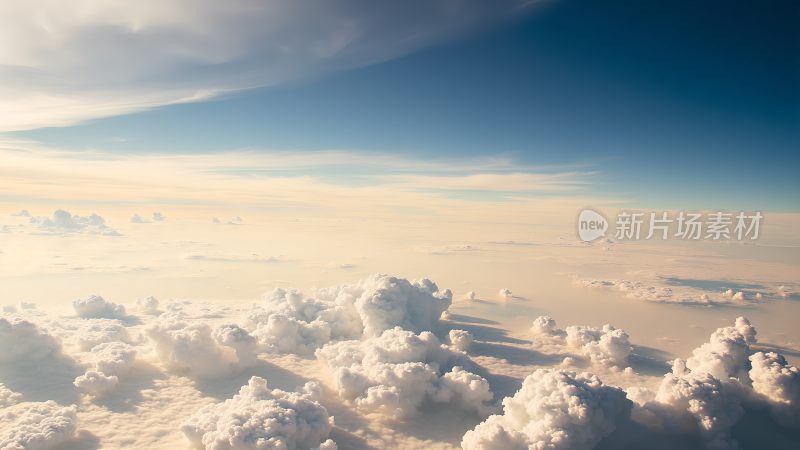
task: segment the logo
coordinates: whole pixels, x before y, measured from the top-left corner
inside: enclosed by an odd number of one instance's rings
[[[604,236],[610,225],[603,215],[591,209],[585,209],[580,211],[578,218],[578,235],[581,240],[587,242],[593,241]]]

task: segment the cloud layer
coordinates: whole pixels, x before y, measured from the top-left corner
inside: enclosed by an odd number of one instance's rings
[[[110,3],[98,0],[73,0],[58,2],[36,0],[12,4],[4,1],[0,8],[0,101],[5,106],[0,114],[0,131],[63,125],[83,120],[129,112],[167,104],[201,100],[228,92],[317,76],[398,57],[452,35],[491,22],[518,9],[525,2],[509,0],[487,4],[477,1],[448,2],[444,1],[378,2],[368,5],[349,0],[321,2],[288,0],[268,2],[253,0],[231,0],[222,5],[214,0],[193,1],[177,0]]]

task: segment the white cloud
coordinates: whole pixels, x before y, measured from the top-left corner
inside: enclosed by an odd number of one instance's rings
[[[8,319],[0,318],[0,363],[9,364],[24,360],[37,360],[61,353],[61,347],[58,341],[50,335],[40,329],[34,324],[20,318],[14,318]]]
[[[0,423],[7,423],[12,424],[5,434],[0,434],[0,449],[14,450],[37,449],[42,450],[51,449],[67,441],[73,437],[77,429],[77,415],[75,405],[64,407],[52,401],[37,403],[25,403],[10,407],[0,411]]]
[[[589,358],[596,363],[619,366],[625,366],[632,349],[628,334],[624,331],[607,324],[600,328],[585,326],[570,326],[566,328],[566,342],[575,348],[579,348],[583,355]]]
[[[135,214],[131,217],[130,222],[133,223],[141,224],[150,223],[150,221],[142,217],[138,214]]]
[[[800,370],[796,367],[789,365],[784,357],[773,352],[768,353],[758,352],[750,356],[751,366],[749,374],[754,392],[767,398],[774,408],[776,416],[783,422],[796,426],[800,424]]]
[[[548,316],[541,316],[534,319],[531,330],[535,336],[555,338],[557,343],[563,339],[566,345],[579,351],[584,356],[588,358],[594,363],[607,366],[617,366],[624,367],[632,350],[628,333],[609,324],[605,324],[600,328],[588,326],[568,326],[565,331],[558,328],[555,320]]]
[[[686,362],[686,367],[694,373],[708,373],[719,379],[725,380],[731,377],[743,380],[747,379],[749,349],[751,344],[756,343],[756,330],[745,317],[738,317],[735,322],[734,326],[719,328],[710,336],[710,341],[693,350],[693,355]]]
[[[137,307],[142,313],[154,315],[159,313],[158,306],[159,306],[159,302],[157,298],[153,296],[148,296],[148,297],[137,299],[136,303]]]
[[[102,296],[92,295],[84,299],[79,299],[72,302],[73,308],[77,316],[84,318],[95,318],[118,319],[126,317],[126,312],[125,307],[106,300]]]
[[[300,291],[277,289],[267,296],[264,306],[253,311],[247,317],[248,327],[267,350],[290,353],[310,353],[332,340],[354,339],[378,336],[384,331],[396,326],[417,332],[432,329],[452,302],[452,293],[448,290],[440,290],[435,283],[427,279],[412,281],[378,273],[354,284],[346,284],[316,291],[313,298],[305,297]]]
[[[539,316],[534,320],[532,324],[531,331],[535,334],[539,335],[550,336],[562,335],[565,333],[557,327],[556,321],[552,318],[548,316]]]
[[[384,331],[380,336],[368,338],[362,341],[344,341],[328,344],[316,352],[316,356],[330,370],[335,388],[342,399],[364,411],[379,413],[387,417],[398,418],[413,415],[425,400],[441,403],[448,403],[465,410],[485,414],[492,408],[488,405],[492,398],[489,383],[483,378],[463,369],[471,361],[465,354],[451,350],[430,332],[415,333],[398,327]]]
[[[18,403],[22,400],[22,395],[9,389],[2,383],[0,383],[0,408],[8,407]]]
[[[498,293],[498,298],[502,299],[503,300],[509,300],[513,298],[513,296],[512,291],[506,288],[501,288]]]
[[[101,396],[115,389],[119,382],[119,378],[129,372],[136,359],[136,350],[129,344],[117,341],[113,342],[102,343],[91,349],[89,357],[95,367],[75,378],[73,384],[80,391],[93,396]]]
[[[94,370],[90,370],[75,378],[73,385],[81,392],[98,397],[106,394],[115,389],[119,382],[119,378],[116,376],[108,376],[102,372],[99,372]]]
[[[450,344],[457,350],[467,352],[474,342],[473,336],[467,331],[463,330],[454,329],[450,330],[448,335]]]
[[[119,320],[113,319],[89,319],[89,323],[82,326],[75,332],[75,341],[81,351],[88,351],[99,344],[116,341],[125,341],[129,340],[128,331]]]
[[[107,225],[104,218],[98,215],[93,213],[87,216],[74,215],[67,211],[59,209],[54,211],[50,217],[44,216],[30,217],[29,222],[30,226],[36,228],[38,232],[59,235],[73,234],[77,233],[84,234],[93,234],[109,236],[120,236],[120,233]]]
[[[0,101],[5,106],[0,113],[0,131],[63,125],[87,119],[119,114],[169,104],[206,99],[223,93],[322,75],[395,58],[472,28],[486,24],[522,8],[528,2],[507,0],[490,4],[469,0],[455,3],[443,1],[382,2],[367,6],[350,0],[320,2],[289,0],[266,2],[254,0],[229,0],[223,5],[215,1],[166,0],[110,3],[99,0],[73,0],[57,2],[33,0],[21,3],[1,3],[0,10]]]
[[[167,369],[191,376],[203,378],[216,377],[236,372],[256,361],[255,355],[246,353],[254,350],[255,340],[245,330],[233,325],[224,325],[215,330],[205,323],[188,323],[184,321],[166,318],[146,328],[145,333],[152,342],[158,357]]]
[[[606,436],[612,433],[620,423],[628,420],[632,405],[622,390],[604,384],[593,374],[576,374],[568,371],[540,369],[526,377],[520,390],[512,397],[503,400],[504,411],[502,415],[493,415],[464,435],[461,444],[464,450],[493,450],[558,449],[568,450],[590,449]]]
[[[720,380],[707,373],[680,373],[676,371],[666,375],[657,392],[655,402],[645,405],[652,411],[661,412],[660,416],[667,428],[676,432],[682,430],[698,430],[710,448],[736,448],[735,443],[730,435],[730,429],[742,416],[744,412],[737,397],[730,394]],[[667,408],[668,414],[664,414],[663,408]]]
[[[198,449],[215,450],[277,449],[294,450],[309,450],[324,445],[326,449],[336,449],[334,443],[326,438],[332,429],[333,421],[326,409],[313,399],[312,391],[316,390],[316,386],[306,386],[303,392],[287,392],[276,389],[269,389],[265,379],[258,377],[252,377],[247,384],[240,389],[239,393],[223,402],[206,406],[200,410],[181,426],[181,430],[193,446]]]
[[[166,220],[166,216],[159,212],[154,212],[152,215],[152,220],[157,221],[164,221]]]
[[[709,448],[737,448],[738,444],[732,436],[732,428],[745,417],[745,412],[749,407],[757,416],[764,405],[768,406],[779,420],[784,420],[793,426],[797,424],[798,393],[800,389],[800,377],[796,368],[788,365],[780,355],[759,353],[750,356],[750,345],[755,343],[756,330],[746,318],[738,317],[733,326],[719,328],[711,335],[710,340],[693,351],[693,355],[685,361],[680,359],[674,360],[672,371],[665,376],[654,396],[638,389],[630,396],[643,406],[635,412],[636,419],[651,428],[678,434],[697,433]]]

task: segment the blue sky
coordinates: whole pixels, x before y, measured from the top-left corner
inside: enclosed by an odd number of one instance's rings
[[[796,173],[800,138],[800,34],[797,25],[800,15],[795,2],[667,1],[625,1],[555,1],[542,3],[504,20],[478,27],[386,61],[346,70],[314,71],[266,88],[230,93],[215,100],[160,107],[143,112],[100,118],[76,125],[18,131],[9,134],[65,148],[97,148],[117,152],[207,152],[246,148],[292,150],[340,149],[408,155],[423,158],[453,158],[503,154],[525,164],[564,166],[599,172],[593,181],[600,192],[634,199],[633,205],[648,208],[712,208],[797,211],[800,186]]]

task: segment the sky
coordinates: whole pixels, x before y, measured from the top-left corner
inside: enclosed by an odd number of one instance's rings
[[[256,32],[220,51],[219,61],[155,65],[122,85],[106,72],[115,58],[79,34],[61,44],[64,49],[86,47],[100,56],[85,65],[99,72],[84,74],[67,62],[41,62],[46,75],[81,76],[71,83],[101,86],[131,100],[102,112],[85,105],[87,119],[63,126],[39,128],[53,117],[42,117],[5,136],[68,149],[95,149],[117,154],[226,152],[236,150],[303,152],[333,150],[383,154],[422,159],[508,158],[516,164],[538,166],[547,171],[579,170],[588,173],[593,192],[642,208],[732,209],[796,211],[800,187],[794,174],[800,130],[797,7],[792,2],[774,1],[767,8],[743,2],[654,2],[643,8],[638,2],[549,1],[524,4],[505,3],[477,20],[478,8],[443,19],[451,27],[428,23],[414,7],[397,7],[400,23],[424,36],[406,47],[395,40],[399,29],[372,27],[386,18],[371,9],[361,12],[363,30],[330,56],[286,58],[288,78],[260,59],[268,49]],[[154,85],[157,93],[195,82],[192,72],[199,72],[197,86],[187,97],[204,99],[165,107],[158,104],[179,101],[168,97],[138,104],[132,91]],[[314,174],[346,183],[355,181],[322,169]],[[18,80],[7,67],[5,73],[25,89],[36,89],[35,81]],[[69,86],[48,86],[51,95],[72,94]],[[128,64],[146,63],[148,58],[133,52]],[[299,47],[328,38],[322,30]],[[279,29],[275,34],[291,43],[291,30]],[[351,165],[345,176],[365,170]],[[267,87],[241,90],[260,82]],[[129,109],[146,111],[121,115]]]
[[[314,450],[567,448],[572,449],[724,449],[795,449],[800,438],[800,213],[797,151],[800,135],[800,7],[793,1],[387,0],[31,0],[0,3],[0,447],[61,450],[214,448]],[[623,212],[643,213],[643,237],[658,213],[673,219],[665,234],[632,239],[618,232]],[[716,239],[711,231],[724,211],[750,215],[758,231]],[[680,232],[683,214],[698,214],[704,233],[693,240]],[[587,217],[595,230],[580,228]]]

